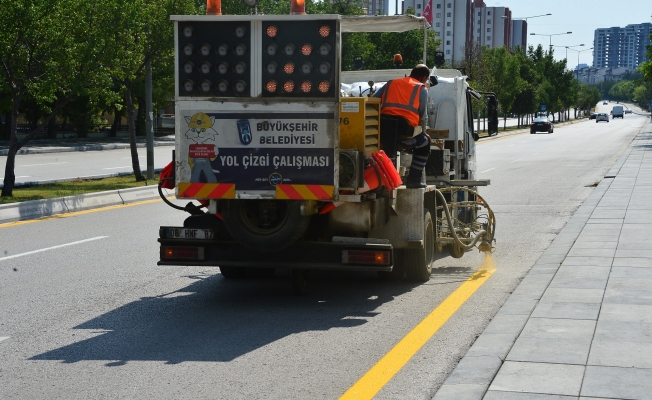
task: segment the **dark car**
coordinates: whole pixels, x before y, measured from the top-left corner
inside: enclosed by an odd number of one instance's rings
[[[596,119],[597,115],[597,113],[595,112],[591,112],[590,117],[589,115],[589,120]]]
[[[530,125],[530,133],[533,134],[537,132],[542,132],[553,133],[554,127],[553,123],[546,117],[542,117],[540,118],[535,118]]]

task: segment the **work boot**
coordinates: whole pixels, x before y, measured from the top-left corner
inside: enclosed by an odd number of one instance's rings
[[[426,185],[422,178],[423,174],[418,175],[413,175],[409,174],[405,180],[405,184],[408,189],[426,188]]]

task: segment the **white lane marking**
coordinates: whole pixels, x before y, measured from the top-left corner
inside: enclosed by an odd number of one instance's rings
[[[17,176],[14,178],[26,178],[31,176]]]
[[[121,169],[126,168],[130,168],[133,166],[123,166],[121,167],[117,167],[103,168],[103,170]]]
[[[78,241],[68,243],[51,247],[46,248],[18,254],[10,256],[0,258],[0,261],[2,261],[20,257],[37,253],[55,249],[84,243],[101,239],[108,238],[108,236],[98,236],[100,237],[95,237]]]
[[[9,339],[9,337],[0,337],[0,342],[2,342],[4,340]]]
[[[485,173],[495,169],[495,167],[493,168],[491,168],[487,170],[486,170],[479,173]]]
[[[537,155],[540,153],[535,153],[533,154],[531,155],[533,156]]]
[[[25,167],[40,166],[53,165],[66,164],[70,162],[59,162],[57,163],[46,163],[40,164],[22,165],[18,165],[18,167]]]
[[[516,159],[518,160],[515,160],[509,163],[513,163],[519,161],[520,161],[520,159]]]

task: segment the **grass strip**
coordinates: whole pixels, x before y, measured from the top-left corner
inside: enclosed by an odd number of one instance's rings
[[[158,185],[158,174],[156,174],[154,180],[136,181],[134,174],[100,179],[78,179],[71,181],[39,185],[25,186],[14,187],[11,197],[0,197],[0,205],[5,204],[35,200],[47,199],[91,193],[138,187]]]

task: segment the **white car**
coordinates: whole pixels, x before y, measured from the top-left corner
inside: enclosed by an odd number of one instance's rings
[[[596,123],[601,122],[599,121],[604,121],[609,122],[609,116],[605,113],[599,113],[596,118]]]

